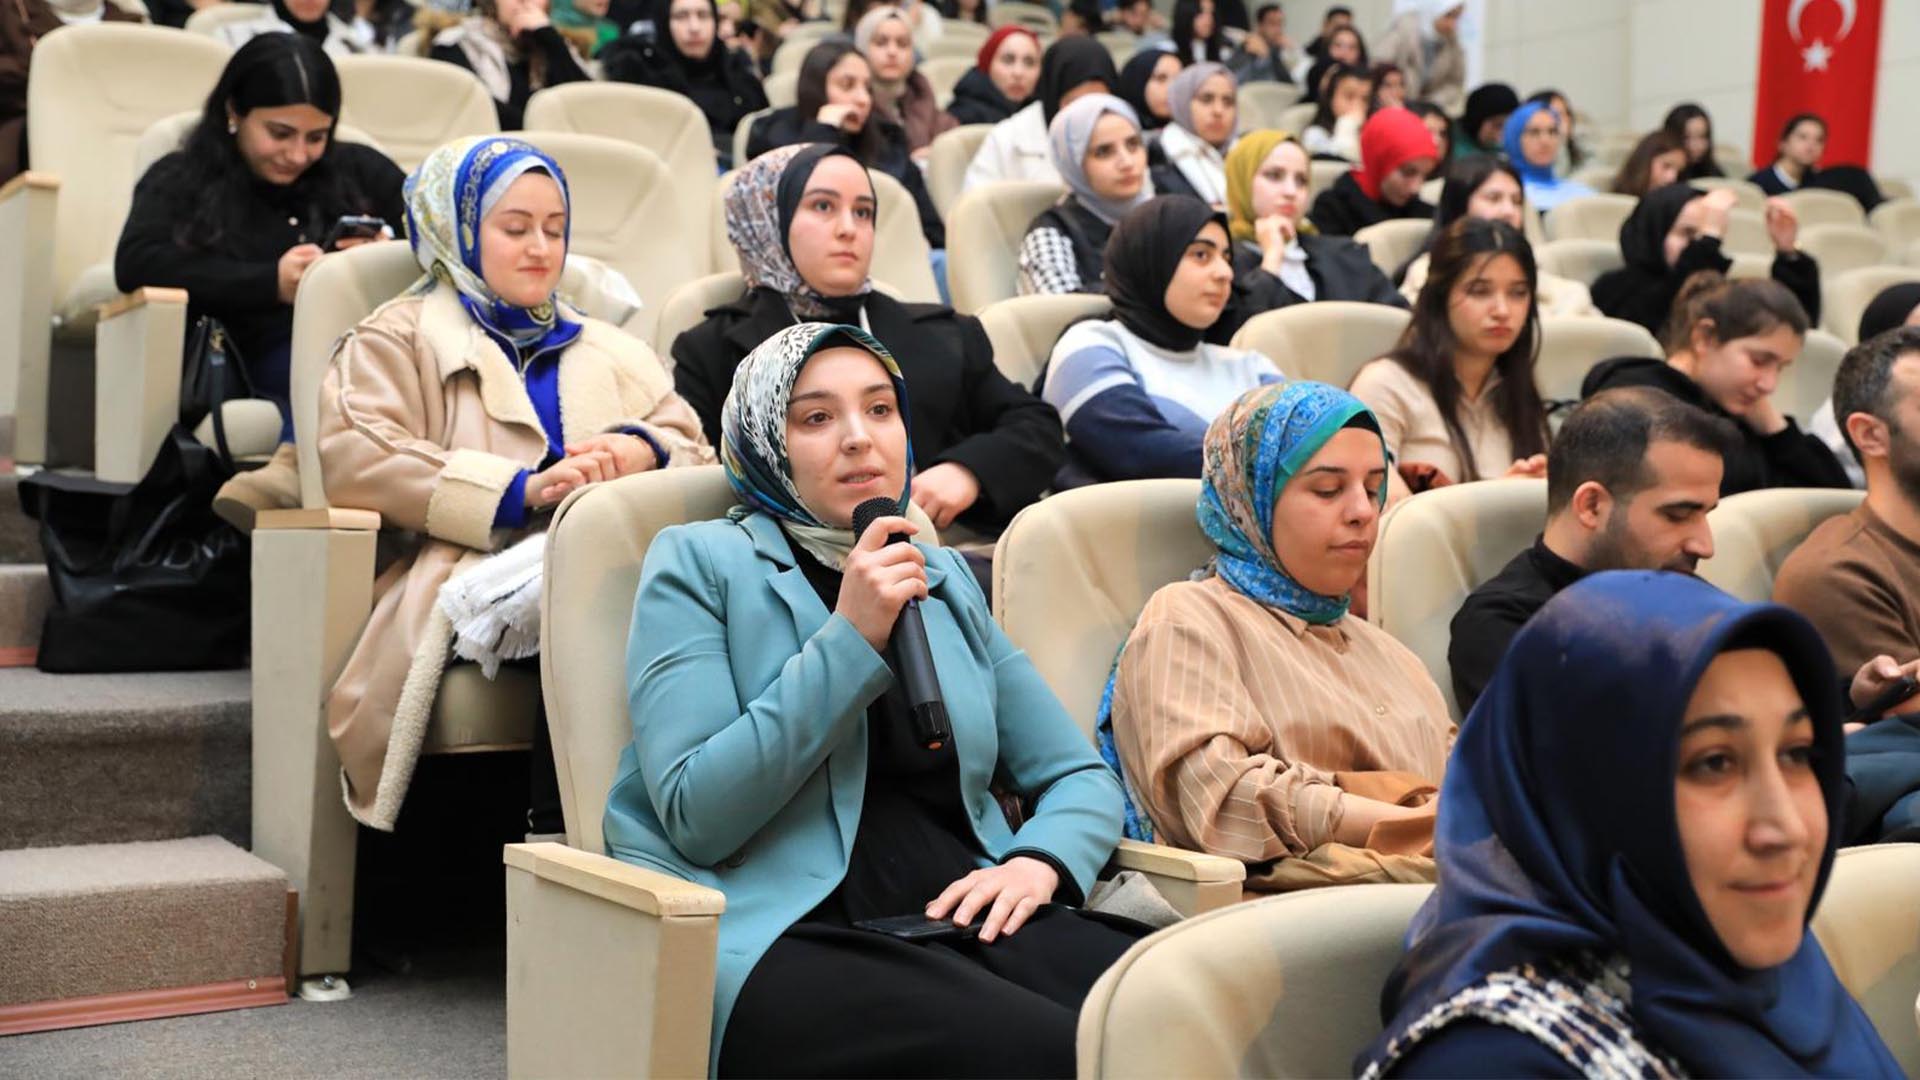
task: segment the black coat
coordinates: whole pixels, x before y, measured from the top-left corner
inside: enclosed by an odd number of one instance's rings
[[[1042,494],[1066,458],[1062,425],[1054,408],[1003,376],[993,363],[992,347],[978,320],[938,305],[903,303],[876,291],[864,305],[873,335],[895,355],[908,387],[908,413],[916,468],[952,461],[969,469],[980,483],[981,498],[961,520],[980,531],[995,531]],[[676,391],[694,408],[711,443],[721,445],[720,414],[737,366],[754,348],[795,321],[781,295],[761,288],[732,303],[708,311],[706,321],[678,336],[672,347]]]
[[[1606,273],[1596,280],[1591,291],[1594,302],[1604,315],[1637,323],[1660,337],[1671,315],[1673,304],[1686,280],[1697,271],[1710,270],[1725,273],[1733,262],[1723,254],[1721,240],[1703,235],[1690,242],[1675,263],[1662,274],[1654,274],[1642,266],[1632,264]],[[1775,255],[1770,276],[1793,293],[1807,312],[1810,322],[1817,325],[1821,314],[1820,280],[1817,263],[1810,255]]]
[[[507,101],[495,100],[500,128],[504,131],[517,131],[523,129],[525,108],[534,91],[530,79],[530,54],[536,50],[544,56],[546,64],[544,86],[550,86],[589,80],[590,76],[577,62],[567,39],[555,27],[547,26],[520,35],[522,59],[509,65],[510,92]],[[452,63],[471,71],[465,53],[456,45],[436,45],[431,48],[430,58]]]
[[[1468,713],[1488,685],[1512,641],[1524,624],[1560,591],[1580,579],[1586,571],[1549,550],[1541,537],[1511,560],[1499,573],[1472,591],[1451,621],[1448,661],[1456,699],[1462,714]]]
[[[967,71],[955,86],[947,112],[962,124],[993,124],[1009,118],[1026,102],[1012,102],[1000,91],[987,74],[975,68]]]
[[[1298,238],[1307,256],[1307,270],[1316,287],[1316,300],[1341,300],[1384,304],[1406,309],[1409,304],[1374,263],[1365,246],[1343,237],[1303,234]],[[1232,295],[1224,312],[1205,337],[1211,343],[1226,344],[1253,315],[1307,301],[1262,267],[1263,255],[1256,245],[1242,241],[1233,246],[1234,281]],[[1284,357],[1274,359],[1285,369]]]
[[[684,66],[660,47],[655,37],[630,34],[609,42],[599,55],[607,80],[633,83],[680,93],[694,102],[707,118],[713,144],[725,168],[731,166],[733,139],[738,123],[747,115],[768,108],[768,101],[752,61],[745,53],[728,49],[720,63],[703,66]]]
[[[1412,219],[1431,220],[1435,212],[1434,207],[1416,196],[1402,206],[1393,207],[1368,197],[1349,171],[1341,175],[1332,186],[1318,196],[1308,215],[1321,234],[1331,236],[1351,236],[1364,228],[1387,220]]]
[[[931,249],[945,248],[944,226],[926,187],[921,169],[911,158],[904,129],[875,115],[869,118],[869,125],[879,125],[881,147],[876,160],[861,159],[869,168],[884,172],[900,182],[914,198],[924,235]],[[750,126],[746,157],[751,160],[770,150],[798,143],[827,143],[844,146],[861,156],[859,142],[842,130],[799,115],[797,107],[787,106],[761,117]]]
[[[1776,487],[1809,487],[1844,488],[1852,486],[1843,468],[1820,438],[1801,431],[1790,416],[1784,430],[1764,437],[1721,408],[1689,377],[1663,360],[1641,357],[1622,357],[1601,362],[1588,373],[1581,386],[1582,399],[1613,387],[1642,386],[1660,390],[1732,423],[1740,433],[1740,444],[1725,457],[1721,496]]]

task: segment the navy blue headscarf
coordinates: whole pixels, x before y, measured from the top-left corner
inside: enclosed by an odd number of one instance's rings
[[[1899,1067],[1835,974],[1810,931],[1787,963],[1762,972],[1743,969],[1722,946],[1693,890],[1678,832],[1674,795],[1680,723],[1694,688],[1719,652],[1760,647],[1782,656],[1814,723],[1815,766],[1831,822],[1813,903],[1825,888],[1840,830],[1844,747],[1831,659],[1820,637],[1802,617],[1778,605],[1743,603],[1694,578],[1665,572],[1622,571],[1594,574],[1560,593],[1521,631],[1459,735],[1440,795],[1436,845],[1440,884],[1409,930],[1409,948],[1382,994],[1386,1031],[1360,1061],[1363,1066],[1430,1009],[1497,972],[1583,950],[1623,955],[1630,964],[1632,1020],[1650,1047],[1675,1058],[1693,1075],[1898,1077]]]

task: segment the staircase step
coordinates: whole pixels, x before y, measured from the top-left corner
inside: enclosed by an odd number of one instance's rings
[[[250,843],[250,679],[248,671],[83,675],[53,675],[26,667],[0,671],[0,849],[176,839],[213,833],[246,848]]]
[[[285,1002],[288,914],[287,880],[281,871],[218,837],[203,836],[165,841],[54,847],[0,852],[0,1034]]]
[[[44,566],[0,563],[0,667],[32,666],[39,642],[43,620],[51,595]]]
[[[38,537],[40,523],[23,515],[20,506],[18,492],[18,476],[8,463],[10,467],[0,467],[0,564],[43,564],[44,558]]]

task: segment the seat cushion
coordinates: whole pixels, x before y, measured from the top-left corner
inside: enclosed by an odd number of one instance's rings
[[[521,748],[529,744],[542,715],[539,671],[533,666],[510,666],[501,668],[495,680],[488,681],[477,664],[452,662],[446,669],[434,707],[422,752],[430,754],[489,749]]]

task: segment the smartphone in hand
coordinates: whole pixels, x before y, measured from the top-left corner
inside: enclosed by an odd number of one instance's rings
[[[333,251],[341,240],[381,240],[386,234],[387,224],[382,218],[365,215],[342,215],[332,226],[321,246],[324,251]]]

